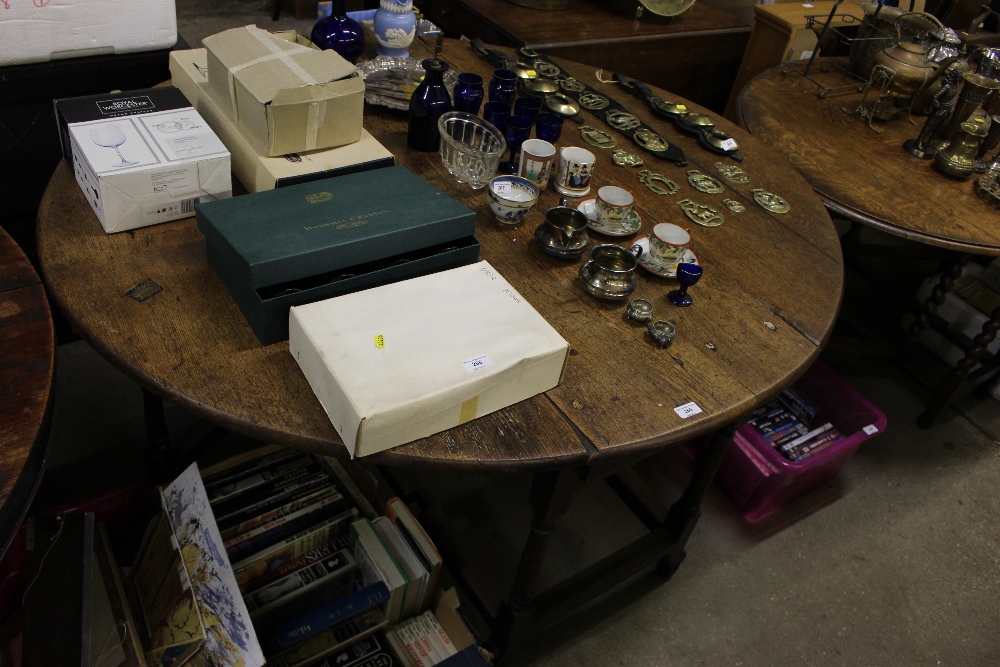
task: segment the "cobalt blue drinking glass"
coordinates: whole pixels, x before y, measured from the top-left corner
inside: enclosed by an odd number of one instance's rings
[[[500,164],[499,171],[502,174],[516,174],[518,170],[517,156],[523,143],[530,135],[532,127],[532,123],[530,119],[522,116],[508,116],[504,123],[504,132],[505,138],[511,150],[510,159]]]
[[[482,76],[472,73],[460,73],[458,79],[458,83],[453,90],[453,105],[455,110],[477,115],[485,95]]]
[[[510,114],[510,106],[502,102],[490,101],[485,104],[483,108],[483,119],[490,123],[502,132],[504,129],[504,122]]]
[[[559,139],[563,125],[563,118],[557,114],[547,112],[538,114],[535,120],[536,125],[535,128],[536,137],[554,144]]]
[[[515,100],[513,110],[513,115],[522,116],[529,118],[534,123],[541,107],[541,101],[535,98],[527,97],[520,97]]]
[[[494,69],[492,80],[489,85],[489,101],[496,101],[506,103],[509,109],[513,103],[517,93],[516,85],[517,83],[517,76],[514,71],[506,69]]]

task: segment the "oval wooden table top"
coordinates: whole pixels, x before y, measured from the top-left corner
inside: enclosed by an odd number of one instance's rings
[[[26,512],[39,482],[47,449],[49,412],[53,377],[55,342],[52,318],[43,286],[28,259],[10,236],[0,228],[0,510],[0,555],[4,551]]]
[[[647,156],[646,166],[682,184],[676,196],[656,195],[638,182],[635,169],[612,164],[610,151],[600,149],[591,191],[611,183],[632,190],[645,221],[637,236],[646,235],[660,221],[691,227],[692,245],[706,273],[692,290],[693,307],[673,308],[665,296],[678,282],[640,271],[635,295],[653,301],[658,318],[675,321],[679,336],[667,350],[652,346],[642,327],[623,319],[624,306],[597,301],[582,290],[576,275],[583,261],[560,261],[543,254],[532,239],[546,209],[558,204],[559,195],[549,186],[525,221],[516,228],[498,225],[489,209],[487,193],[452,181],[436,153],[419,153],[406,147],[407,113],[366,105],[365,126],[409,169],[477,212],[477,235],[485,258],[570,342],[572,348],[563,382],[555,389],[440,434],[371,457],[381,464],[504,470],[538,470],[638,455],[718,429],[774,395],[808,368],[831,330],[840,304],[843,266],[837,235],[825,209],[808,184],[779,155],[721,118],[720,128],[739,137],[751,183],[725,186],[724,194],[706,195],[687,185],[687,170],[717,175],[714,163],[732,161],[705,151],[693,139],[646,112],[643,103],[612,84],[600,84],[591,68],[566,62],[571,74],[615,97],[685,150],[691,163],[685,168]],[[267,441],[340,456],[348,454],[283,342],[262,348],[205,257],[204,240],[193,218],[112,235],[105,234],[77,186],[66,162],[55,171],[39,211],[38,240],[44,275],[51,292],[82,336],[139,383],[229,429]],[[449,39],[443,55],[455,69],[488,75],[494,67],[476,57],[466,44]],[[715,228],[698,227],[686,218],[676,202],[687,197],[725,212],[725,224]],[[792,209],[786,214],[768,213],[753,201],[750,188],[765,188],[787,199]],[[164,290],[141,304],[124,294],[147,279],[160,284]],[[567,120],[558,146],[583,145],[574,123]],[[683,420],[673,408],[694,402],[702,411]],[[728,197],[744,204],[746,211],[732,214],[720,202]],[[592,234],[591,243],[624,241]],[[584,111],[587,123],[600,126],[601,121]]]
[[[760,73],[740,92],[736,113],[739,122],[758,139],[780,152],[805,176],[832,211],[885,232],[931,245],[982,255],[1000,255],[1000,207],[976,195],[975,177],[965,182],[951,179],[934,170],[930,161],[912,157],[901,148],[903,141],[917,137],[925,118],[915,117],[916,125],[911,124],[903,111],[889,122],[873,121],[878,134],[857,117],[844,111],[857,109],[862,97],[861,93],[833,94],[821,100],[817,95],[818,87],[797,72],[782,73],[784,65]],[[818,80],[829,86],[845,85],[855,80],[834,68],[827,74],[817,74]]]

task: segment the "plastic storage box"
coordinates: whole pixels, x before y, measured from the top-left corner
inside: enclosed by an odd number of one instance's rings
[[[831,480],[840,470],[864,441],[885,429],[886,417],[879,409],[818,359],[795,385],[810,398],[818,411],[815,423],[830,422],[844,435],[844,439],[799,462],[788,460],[748,424],[741,425],[721,463],[715,481],[742,511],[748,521],[755,522],[771,514],[790,501]]]

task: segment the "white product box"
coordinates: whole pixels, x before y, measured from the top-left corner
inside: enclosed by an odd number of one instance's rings
[[[175,0],[0,0],[0,66],[106,54],[120,54],[169,48],[177,42]]]
[[[128,92],[112,95],[56,100],[64,151],[71,160],[77,181],[107,233],[118,232],[192,216],[197,203],[231,197],[230,153],[198,112],[173,87]]]
[[[290,350],[353,457],[368,455],[443,431],[553,388],[560,382],[570,346],[496,270],[486,261],[290,309]]]

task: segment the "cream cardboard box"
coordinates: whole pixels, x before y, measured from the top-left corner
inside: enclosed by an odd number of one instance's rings
[[[249,138],[220,107],[208,92],[207,63],[207,49],[171,51],[169,63],[173,85],[180,89],[231,151],[233,173],[249,192],[257,192],[314,180],[394,165],[394,156],[364,128],[359,141],[336,148],[276,157],[266,157],[257,152]]]
[[[362,128],[364,83],[354,66],[331,50],[320,50],[281,38],[254,26],[244,26],[213,35],[202,40],[208,51],[208,70],[209,90],[222,109],[231,116],[253,141],[258,152],[269,157],[342,146],[359,140]]]
[[[71,161],[76,179],[106,232],[118,232],[193,216],[196,204],[230,197],[232,193],[230,154],[218,136],[175,87],[163,87],[119,93],[55,100],[55,109],[64,153]]]
[[[114,0],[6,0],[0,3],[0,66],[108,54],[120,54],[169,48],[177,42],[175,0],[149,0],[126,2]]]
[[[568,353],[569,345],[496,270],[486,261],[290,309],[290,350],[353,457],[368,455],[443,431],[555,387],[560,381]]]

